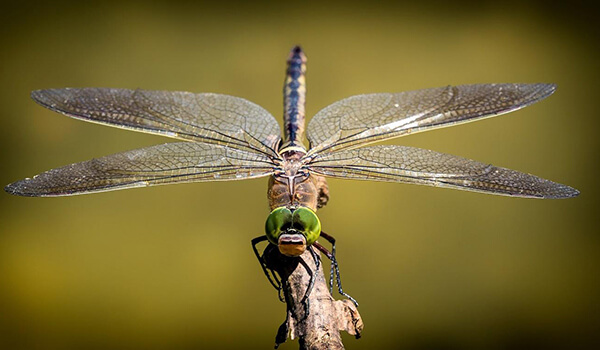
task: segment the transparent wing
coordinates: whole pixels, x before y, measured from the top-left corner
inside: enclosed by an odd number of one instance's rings
[[[269,157],[258,153],[234,149],[229,147],[211,144],[186,142],[170,143],[124,152],[66,166],[48,171],[34,177],[22,180],[8,185],[4,188],[8,193],[24,196],[61,196],[164,184],[177,183],[242,179],[266,176],[271,174],[274,166]]]
[[[409,183],[451,188],[510,196],[542,198],[565,198],[577,196],[579,192],[573,188],[531,175],[504,168],[494,166],[455,156],[417,148],[401,146],[372,146],[357,149],[341,151],[314,158],[309,166],[310,170],[323,175],[340,178]]]
[[[196,94],[187,92],[153,91],[104,88],[66,88],[33,91],[31,95],[34,100],[43,106],[71,117],[107,125],[162,135],[185,140],[226,145],[240,149],[251,149],[272,156],[276,156],[274,148],[280,138],[280,128],[274,117],[261,107],[247,100],[232,96],[209,93]]]
[[[546,84],[483,84],[475,85],[451,86],[398,93],[384,93],[353,96],[337,102],[318,112],[309,123],[307,133],[311,148],[308,155],[359,147],[365,144],[440,127],[453,125],[510,112],[541,100],[554,92],[556,85]]]

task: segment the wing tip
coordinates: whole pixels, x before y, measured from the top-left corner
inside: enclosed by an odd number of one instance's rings
[[[544,97],[541,97],[542,99],[547,97],[551,95],[555,92],[557,88],[557,84],[553,83],[540,83],[534,85],[541,85],[540,94]]]
[[[536,189],[531,197],[542,199],[564,199],[573,198],[579,196],[580,191],[572,187],[559,183],[551,181],[546,179],[540,178],[534,175],[526,174],[538,180],[534,182],[537,183]]]
[[[76,95],[81,91],[91,89],[89,88],[80,89],[74,88],[70,88],[62,88],[40,89],[31,91],[30,96],[35,102],[46,108],[65,114],[67,112],[62,110],[61,106],[67,103],[70,99]]]
[[[9,184],[4,187],[4,191],[11,195],[25,197],[53,197],[68,196],[72,193],[57,191],[55,188],[40,186],[40,183],[36,180],[40,179],[38,177],[44,175],[42,174],[34,176],[33,178],[26,178]]]
[[[27,184],[31,179],[25,179],[23,180],[17,181],[9,184],[4,187],[4,191],[11,195],[17,196],[28,197],[39,197],[44,195],[27,190],[28,188]]]
[[[513,88],[518,91],[522,94],[526,96],[529,101],[525,106],[529,105],[544,99],[548,97],[554,93],[557,88],[557,84],[553,83],[517,83],[513,84]]]
[[[16,192],[16,188],[15,184],[17,183],[10,183],[4,187],[4,191],[8,193],[9,194],[14,195],[18,195],[17,190]]]
[[[31,91],[30,96],[34,101],[42,106],[50,109],[54,109],[55,107],[51,99],[50,95],[52,92],[58,90],[56,89],[38,89],[40,90],[35,90]]]
[[[552,199],[565,199],[577,197],[580,195],[580,191],[572,187],[564,185],[560,185],[560,187],[558,187],[556,192],[551,195],[543,197],[543,198]]]

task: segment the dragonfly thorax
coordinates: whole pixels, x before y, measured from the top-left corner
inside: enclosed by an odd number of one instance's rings
[[[300,160],[294,159],[285,159],[281,164],[281,174],[288,178],[293,177],[302,176],[307,172],[303,170],[304,163]]]
[[[324,178],[316,174],[310,172],[307,164],[306,151],[303,149],[292,149],[288,148],[279,152],[281,157],[278,161],[277,167],[274,170],[269,182],[268,198],[271,210],[279,207],[288,206],[303,206],[315,211],[326,203],[328,198],[328,192],[326,182]]]

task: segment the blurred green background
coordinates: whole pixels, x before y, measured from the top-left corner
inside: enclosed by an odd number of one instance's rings
[[[444,349],[589,348],[600,343],[600,279],[598,275],[600,239],[596,227],[599,194],[598,181],[598,27],[594,8],[585,2],[554,3],[492,2],[422,2],[418,4],[338,2],[266,3],[242,2],[215,4],[160,2],[50,2],[5,7],[0,15],[0,145],[2,185],[65,164],[168,141],[162,138],[75,121],[40,107],[28,98],[31,89],[94,86],[227,93],[254,101],[281,118],[285,60],[292,45],[301,44],[308,55],[307,116],[335,101],[353,94],[402,91],[453,84],[504,82],[554,82],[560,88],[543,102],[503,117],[396,139],[393,143],[432,149],[531,173],[579,188],[580,198],[565,200],[525,200],[418,186],[330,180],[331,202],[319,213],[325,230],[337,238],[345,290],[359,300],[365,327],[363,339],[344,338],[347,349]],[[0,347],[8,349],[186,349],[270,349],[285,312],[251,252],[250,239],[261,234],[268,210],[265,178],[241,182],[188,184],[61,198],[18,198],[0,192]],[[297,342],[287,342],[282,349],[297,349]]]

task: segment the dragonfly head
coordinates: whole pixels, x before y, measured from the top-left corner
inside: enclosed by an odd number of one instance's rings
[[[270,243],[278,246],[280,252],[287,256],[300,256],[306,249],[306,248],[315,242],[321,233],[321,224],[315,212],[306,207],[290,208],[284,207],[280,207],[273,210],[268,217],[265,226],[266,235]]]

